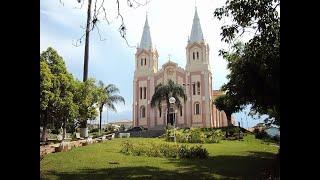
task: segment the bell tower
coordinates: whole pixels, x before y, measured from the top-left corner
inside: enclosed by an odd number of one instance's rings
[[[153,48],[148,21],[148,17],[146,16],[143,32],[140,43],[137,48],[135,56],[135,68],[133,84],[133,122],[134,122],[133,126],[139,126],[150,127],[150,122],[151,117],[154,113],[151,107],[150,102],[154,89],[154,75],[158,70],[158,54],[157,49]]]
[[[209,60],[209,45],[205,41],[199,19],[197,8],[195,10],[191,32],[188,41],[186,48],[186,63],[187,79],[188,79],[187,83],[191,85],[190,90],[189,98],[191,102],[190,106],[191,111],[195,111],[190,114],[191,118],[191,125],[198,126],[200,123],[202,127],[207,127],[212,126],[212,118],[211,113],[212,105],[211,101],[212,83],[212,75]]]
[[[186,70],[190,72],[197,71],[206,70],[210,70],[209,59],[209,48],[208,44],[204,40],[202,31],[199,18],[198,15],[197,10],[195,7],[195,12],[193,20],[192,28],[190,38],[188,39],[188,43],[186,49],[186,57],[187,61],[186,66]]]
[[[158,68],[158,53],[156,49],[153,49],[148,20],[147,15],[140,43],[138,46],[135,56],[135,75],[136,77],[141,76],[147,76],[157,72]]]

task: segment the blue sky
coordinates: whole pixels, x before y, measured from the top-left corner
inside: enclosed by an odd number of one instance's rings
[[[120,0],[121,10],[127,29],[127,38],[130,45],[136,46],[140,41],[145,20],[146,13],[148,13],[148,18],[151,34],[152,41],[159,53],[159,67],[167,61],[170,53],[172,61],[176,62],[179,66],[184,68],[186,63],[185,50],[187,43],[188,36],[190,35],[195,6],[195,0],[151,0],[147,5],[134,8],[129,8],[126,4],[126,0]],[[89,76],[102,81],[106,84],[113,83],[120,89],[120,94],[126,99],[126,105],[117,105],[118,113],[108,112],[108,122],[127,119],[132,119],[132,86],[134,71],[134,56],[136,49],[128,47],[126,43],[120,36],[118,29],[121,19],[117,19],[116,8],[116,0],[109,0],[105,6],[110,24],[108,24],[104,21],[98,22],[100,32],[104,41],[100,41],[97,31],[93,31],[90,35]],[[50,46],[57,50],[60,55],[64,58],[68,69],[76,78],[82,80],[83,68],[83,64],[84,44],[78,47],[72,45],[76,40],[81,37],[84,31],[80,26],[85,26],[86,20],[86,2],[81,10],[74,7],[81,6],[76,1],[62,0],[63,4],[56,0],[47,0],[45,1],[40,1],[40,53]],[[225,2],[224,0],[202,0],[197,2],[198,13],[204,36],[210,47],[210,58],[211,70],[213,74],[213,88],[218,89],[227,82],[226,75],[229,73],[226,67],[227,63],[221,56],[218,56],[218,50],[222,48],[228,48],[228,45],[221,42],[220,27],[225,23],[231,22],[227,19],[220,21],[213,18],[213,12],[215,8],[223,6]],[[254,119],[242,112],[235,114],[236,118],[241,122],[241,117],[245,127],[254,125],[261,121],[261,118]],[[243,36],[243,41],[249,40],[251,34]],[[103,112],[103,121],[106,122],[107,112]],[[137,1],[143,3],[146,1]]]

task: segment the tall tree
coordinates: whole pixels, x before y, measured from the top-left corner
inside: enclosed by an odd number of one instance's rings
[[[176,105],[179,109],[182,105],[180,98],[182,98],[184,104],[187,98],[187,97],[184,91],[184,88],[180,85],[173,82],[170,78],[167,83],[168,84],[162,85],[161,83],[156,86],[155,91],[155,92],[152,97],[151,102],[151,107],[158,107],[160,112],[162,101],[166,102],[167,108],[167,112],[169,112],[170,106],[169,98],[173,96],[176,100]]]
[[[66,126],[67,122],[72,122],[74,121],[78,114],[78,106],[75,102],[75,99],[74,94],[76,93],[76,89],[73,77],[71,74],[67,73],[68,74],[59,74],[60,90],[61,88],[59,100],[59,105],[58,112],[55,114],[58,115],[62,122],[63,128],[63,138],[66,138]]]
[[[66,74],[67,72],[64,62],[62,58],[57,52],[57,51],[50,47],[46,49],[48,50],[42,52],[40,56],[40,62],[42,62],[42,65],[44,69],[46,65],[47,66],[51,73],[51,80],[52,86],[46,91],[49,91],[50,96],[46,109],[43,109],[42,114],[42,119],[45,125],[44,128],[46,130],[47,123],[50,122],[55,121],[59,121],[61,120],[58,114],[57,114],[59,111],[59,107],[61,103],[60,95],[61,91],[60,80],[59,76],[62,74]],[[43,94],[40,94],[40,101],[42,101],[46,99],[45,93],[41,93]],[[45,130],[42,137],[42,141],[46,139],[46,131]],[[45,73],[41,74],[40,75],[40,80],[45,77]]]
[[[103,108],[104,107],[105,107],[112,110],[113,111],[117,111],[115,107],[114,103],[118,103],[121,102],[125,105],[125,101],[123,97],[119,95],[116,94],[120,92],[119,90],[115,85],[111,84],[108,84],[106,87],[102,81],[99,81],[99,86],[98,84],[99,92],[99,97],[98,104],[100,115],[100,123],[99,128],[101,133],[102,116]]]
[[[232,124],[231,119],[232,114],[242,109],[242,107],[238,104],[236,103],[239,103],[232,98],[230,98],[228,94],[223,94],[225,95],[218,96],[214,101],[214,103],[217,108],[218,109],[225,112],[227,119],[227,125],[229,128]],[[228,129],[227,127],[226,136],[227,138],[228,136]]]
[[[262,114],[268,114],[272,123],[280,125],[280,30],[280,18],[277,7],[280,7],[280,0],[253,0],[249,1],[237,0],[226,0],[226,6],[215,9],[214,16],[221,20],[224,17],[228,16],[232,18],[232,25],[221,26],[222,32],[222,40],[230,44],[232,48],[229,52],[220,49],[220,53],[228,62],[228,68],[231,72],[227,77],[229,81],[222,86],[222,90],[226,91],[229,98],[241,105],[251,104],[251,112],[256,112]],[[252,39],[244,44],[238,42],[237,39],[250,30],[255,32]]]
[[[52,80],[53,76],[48,65],[43,58],[40,58],[40,125],[42,125],[43,129],[41,140],[42,142],[46,141],[47,134],[48,116],[49,111],[50,107],[50,103],[51,103],[53,99],[53,95],[51,91],[52,85],[53,87]]]
[[[68,72],[63,59],[53,48],[49,47],[46,51],[42,52],[40,56],[41,67],[40,78],[40,99],[41,111],[40,115],[44,126],[44,131],[43,135],[42,140],[45,140],[47,124],[50,118],[50,122],[62,122],[64,129],[64,138],[66,134],[66,122],[74,119],[77,113],[77,107],[74,103],[73,96],[75,89],[73,83],[73,76]]]
[[[87,126],[87,122],[88,120],[92,120],[96,118],[98,114],[97,112],[98,94],[98,89],[95,84],[95,80],[93,78],[89,78],[87,81],[83,82],[84,83],[78,81],[76,82],[77,90],[75,94],[75,103],[76,103],[78,107],[79,113],[77,118],[81,128],[86,128]]]

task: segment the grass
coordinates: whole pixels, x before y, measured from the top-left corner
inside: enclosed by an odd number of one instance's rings
[[[152,138],[140,138],[118,139],[114,140],[73,149],[67,152],[50,154],[46,155],[40,163],[40,172],[41,179],[178,179],[259,179],[262,170],[270,165],[273,161],[273,157],[277,153],[278,149],[273,143],[267,144],[260,140],[255,139],[253,135],[244,136],[244,141],[222,141],[217,144],[204,144],[208,151],[210,158],[205,160],[197,159],[189,160],[191,159],[173,159],[153,157],[135,156],[125,155],[119,152],[123,141],[128,140],[135,142],[147,141],[157,143],[165,142],[164,139]]]

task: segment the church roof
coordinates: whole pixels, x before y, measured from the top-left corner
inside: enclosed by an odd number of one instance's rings
[[[197,10],[195,7],[195,13],[194,15],[192,28],[190,37],[189,41],[190,43],[195,42],[203,41],[204,40],[202,31],[198,15]]]
[[[219,96],[224,94],[224,92],[219,90],[212,90],[212,98],[214,99]]]
[[[146,15],[146,19],[144,27],[143,32],[141,39],[140,46],[141,49],[151,50],[152,48],[152,43],[151,39],[150,30],[149,28],[147,16]]]

